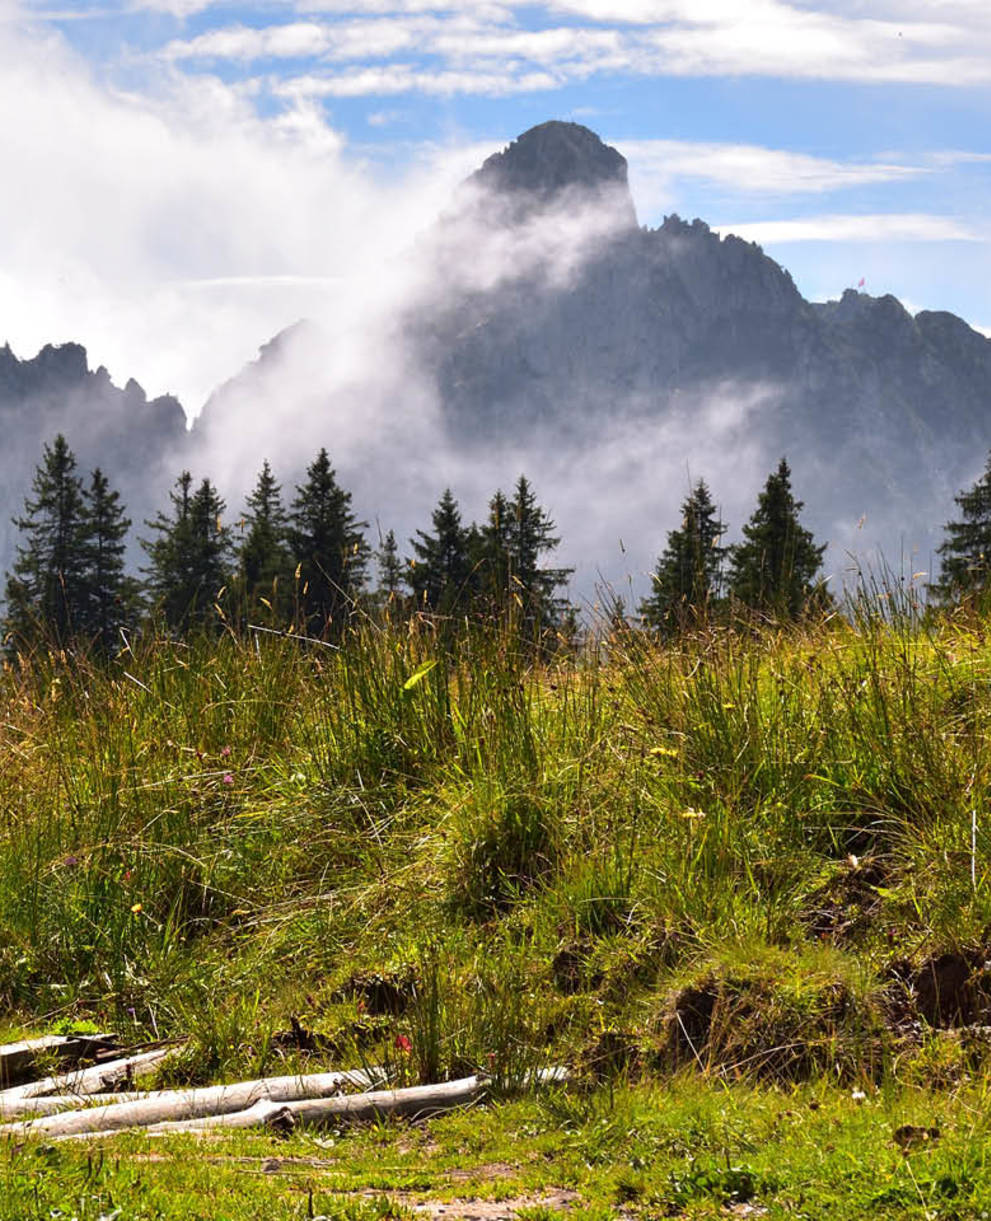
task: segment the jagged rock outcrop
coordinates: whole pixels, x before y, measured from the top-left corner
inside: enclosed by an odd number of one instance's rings
[[[580,207],[590,199],[601,207],[615,209],[617,225],[634,229],[637,217],[628,186],[626,159],[587,128],[573,122],[548,121],[523,133],[504,150],[492,155],[464,182],[458,208],[475,207],[487,223],[518,224],[563,201]]]
[[[991,342],[952,315],[922,312],[915,319],[891,296],[876,298],[849,289],[839,301],[817,304],[804,300],[787,272],[753,243],[711,232],[706,223],[671,216],[657,230],[618,227],[605,235],[563,282],[521,266],[488,292],[460,291],[438,301],[433,313],[419,309],[410,323],[436,379],[449,428],[466,442],[489,445],[500,437],[532,429],[591,443],[613,419],[639,416],[645,425],[715,400],[759,399],[761,409],[749,411],[740,434],[766,452],[768,466],[787,451],[817,531],[845,548],[868,538],[897,566],[901,546],[915,547],[926,564],[959,488],[978,472],[991,442]],[[596,136],[587,131],[580,142],[547,124],[517,141],[476,174],[495,189],[537,193],[545,210],[554,208],[555,192],[580,193],[608,161]],[[609,149],[615,189],[627,178],[618,153]],[[534,164],[536,147],[556,166],[551,174]],[[479,231],[476,241],[506,240]],[[521,225],[511,212],[505,225]]]

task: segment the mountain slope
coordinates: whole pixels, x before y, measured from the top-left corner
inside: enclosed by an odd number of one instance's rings
[[[500,452],[535,471],[565,466],[563,452],[583,466],[599,504],[612,497],[650,506],[651,520],[622,521],[620,508],[606,515],[628,537],[636,531],[644,557],[657,548],[686,483],[686,468],[709,479],[733,527],[739,528],[767,471],[787,452],[815,532],[833,543],[834,567],[842,566],[845,549],[884,555],[897,566],[903,551],[918,551],[910,566],[927,566],[956,491],[978,474],[991,439],[991,342],[950,314],[922,312],[913,319],[896,299],[847,291],[839,301],[812,304],[802,297],[788,273],[756,245],[671,216],[655,231],[638,227],[622,156],[578,124],[550,122],[526,132],[472,175],[415,256],[422,266],[417,289],[400,303],[377,345],[382,358],[364,383],[328,384],[317,394],[320,363],[342,340],[312,329],[306,340],[306,426],[360,484],[350,423],[376,401],[379,436],[409,423],[416,394],[430,402],[445,455],[497,467]],[[249,386],[292,385],[284,344],[209,402],[198,430],[201,439],[236,432]],[[614,485],[596,466],[597,452],[632,446],[652,456]],[[655,496],[629,482],[649,477],[666,486]],[[357,448],[367,456],[377,438],[365,432]],[[434,474],[434,493],[452,478],[442,470]],[[370,486],[367,504],[376,512],[381,504]]]
[[[185,415],[179,402],[171,395],[149,400],[141,386],[132,378],[122,390],[113,384],[105,367],[90,371],[85,348],[76,343],[44,346],[32,359],[18,359],[7,345],[0,349],[0,413],[5,439],[0,455],[0,484],[4,489],[4,514],[0,523],[0,562],[7,568],[13,556],[18,532],[9,520],[10,514],[23,512],[23,499],[29,492],[33,472],[41,460],[42,446],[63,432],[77,459],[79,474],[88,481],[90,471],[99,464],[121,494],[129,515],[138,524],[158,507],[162,495],[177,473],[171,466],[182,459],[186,438]]]

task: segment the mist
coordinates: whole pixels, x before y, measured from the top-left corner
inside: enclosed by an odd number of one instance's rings
[[[260,117],[249,98],[215,78],[152,71],[140,96],[99,82],[62,41],[21,21],[0,24],[0,105],[25,119],[0,135],[9,188],[0,199],[0,296],[5,339],[23,355],[68,338],[86,344],[91,368],[106,366],[118,385],[135,376],[149,394],[177,393],[194,428],[174,445],[134,456],[122,485],[138,538],[183,468],[218,484],[235,527],[264,458],[271,462],[288,502],[318,449],[325,446],[373,546],[391,528],[403,548],[450,486],[467,520],[483,520],[491,494],[526,473],[563,540],[548,563],[575,567],[571,595],[587,605],[608,585],[633,605],[649,590],[649,575],[694,481],[705,479],[734,540],[755,506],[757,493],[785,450],[817,540],[830,543],[826,564],[835,587],[860,565],[894,564],[926,569],[941,523],[905,538],[905,507],[892,478],[892,508],[879,511],[877,491],[835,496],[837,453],[821,452],[786,427],[796,388],[761,377],[697,380],[672,395],[617,381],[599,384],[580,369],[555,369],[537,337],[505,350],[528,382],[526,395],[473,401],[478,434],[452,418],[441,350],[446,336],[468,343],[492,301],[511,314],[566,300],[588,274],[609,278],[608,253],[636,230],[626,192],[561,193],[552,205],[508,213],[505,202],[459,184],[490,149],[455,136],[443,146],[421,146],[417,161],[403,173],[387,173],[350,147],[313,102],[297,101],[279,113]],[[9,444],[8,512],[17,512],[39,452],[29,453],[33,438]],[[91,465],[101,457],[86,450],[102,423],[91,415],[78,418],[69,437]],[[959,464],[948,463],[939,489],[949,512]],[[544,387],[557,410],[547,418],[535,406]]]

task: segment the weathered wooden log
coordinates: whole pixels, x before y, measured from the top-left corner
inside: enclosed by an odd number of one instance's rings
[[[137,1100],[148,1096],[148,1091],[120,1092],[91,1094],[87,1095],[64,1093],[34,1097],[26,1097],[0,1104],[0,1121],[8,1121],[26,1117],[41,1117],[97,1105],[107,1105],[120,1102]]]
[[[285,1132],[300,1125],[319,1126],[332,1123],[369,1121],[387,1116],[405,1116],[420,1118],[474,1103],[481,1098],[488,1084],[488,1078],[474,1076],[452,1082],[393,1090],[376,1091],[337,1097],[297,1099],[283,1102],[263,1097],[249,1107],[232,1113],[206,1115],[198,1119],[171,1121],[142,1126],[140,1130],[150,1135],[188,1134],[237,1128],[266,1127]],[[48,1139],[83,1139],[96,1136],[111,1136],[125,1129],[62,1132],[49,1130],[45,1134]],[[78,1115],[56,1117],[62,1119],[79,1118],[95,1112],[85,1112]]]
[[[348,1085],[366,1088],[381,1081],[381,1072],[373,1069],[266,1078],[233,1084],[180,1090],[157,1091],[130,1097],[104,1105],[55,1114],[0,1126],[0,1135],[36,1135],[55,1137],[84,1132],[114,1131],[136,1126],[141,1127],[168,1121],[189,1122],[207,1116],[215,1117],[245,1110],[260,1100],[276,1102],[304,1099],[319,1099],[339,1095],[342,1088]],[[23,1105],[48,1100],[24,1099]]]
[[[118,1059],[105,1061],[88,1068],[50,1076],[23,1084],[0,1092],[0,1116],[10,1113],[9,1108],[21,1100],[55,1094],[86,1095],[105,1092],[116,1084],[147,1074],[179,1049],[180,1045],[172,1044]]]
[[[43,1062],[55,1060],[70,1065],[77,1064],[81,1061],[91,1059],[99,1053],[114,1049],[117,1044],[117,1036],[110,1034],[94,1034],[90,1035],[51,1035],[28,1039],[0,1046],[0,1089],[8,1089],[29,1080],[37,1071],[39,1061]]]

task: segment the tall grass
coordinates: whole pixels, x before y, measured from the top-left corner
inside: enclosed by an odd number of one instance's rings
[[[779,1019],[752,1023],[751,1063],[763,1032],[802,1031],[803,1013],[815,1015],[817,1048],[792,1057],[793,1072],[826,1071],[826,1061],[893,1063],[877,1031],[895,1031],[892,969],[912,973],[941,950],[975,950],[990,923],[988,806],[991,651],[982,619],[926,618],[911,605],[866,596],[843,616],[793,629],[707,629],[666,644],[627,629],[576,652],[539,653],[498,625],[441,634],[426,620],[393,625],[357,622],[335,650],[269,634],[197,640],[138,639],[112,664],[40,651],[0,679],[0,1005],[36,1022],[80,1015],[157,1035],[196,1028],[201,1075],[261,1069],[287,1052],[280,1034],[292,1013],[322,1032],[326,1059],[388,1056],[396,1071],[424,1078],[474,1066],[510,1083],[555,1056],[585,1063],[604,1038],[627,1066],[663,1065],[681,995],[701,989],[710,1008],[699,1063],[734,1063],[720,1017],[763,1007]],[[377,1014],[361,1007],[357,978],[372,971],[416,980],[408,1005]],[[811,949],[829,951],[817,961],[818,1001],[801,988]]]

